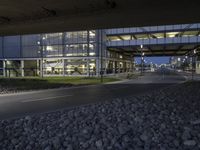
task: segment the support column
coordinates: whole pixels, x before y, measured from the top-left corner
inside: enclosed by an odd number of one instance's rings
[[[6,61],[3,61],[3,76],[6,77],[7,76],[6,73]]]
[[[114,70],[115,68],[114,73],[115,75],[117,72],[117,61],[114,61],[115,66],[114,64],[115,67]]]
[[[61,60],[63,61],[63,76],[65,76],[65,59]]]
[[[41,75],[40,74],[40,63],[38,59],[37,61],[37,76]]]
[[[24,77],[24,60],[21,60],[21,76]]]
[[[123,64],[123,73],[124,73],[128,72],[126,70],[127,67],[126,64],[127,66],[126,61],[124,61]]]
[[[196,61],[196,74],[200,74],[200,61]]]
[[[121,68],[119,60],[117,63],[118,63],[118,74],[120,74]]]
[[[100,63],[99,58],[96,58],[96,76],[98,76],[99,78],[100,72]]]
[[[105,66],[104,71],[104,75],[107,75],[108,63],[108,59],[107,61],[105,57],[104,62],[104,68]]]
[[[40,77],[43,77],[43,60],[40,60]]]
[[[89,59],[87,59],[87,76],[90,76],[90,68],[89,63]]]
[[[112,62],[113,64],[112,63],[113,67],[113,74],[115,74],[115,70],[116,66],[115,65],[115,61]]]

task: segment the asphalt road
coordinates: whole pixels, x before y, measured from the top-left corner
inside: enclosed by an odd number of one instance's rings
[[[39,113],[53,111],[58,109],[67,108],[87,104],[108,100],[115,98],[120,98],[132,95],[143,94],[143,93],[163,88],[170,85],[180,83],[185,81],[185,78],[179,75],[174,74],[167,70],[163,71],[162,69],[157,72],[153,73],[145,73],[145,75],[136,79],[108,84],[99,85],[82,87],[77,87],[71,88],[46,90],[20,93],[7,95],[0,95],[0,119],[4,119],[22,116],[35,113]]]

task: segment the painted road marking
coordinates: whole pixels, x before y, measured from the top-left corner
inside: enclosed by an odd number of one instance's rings
[[[52,99],[60,98],[65,97],[69,97],[73,95],[61,95],[63,96],[59,96],[49,97],[36,99],[26,100],[20,101],[23,103],[31,102],[40,101]]]

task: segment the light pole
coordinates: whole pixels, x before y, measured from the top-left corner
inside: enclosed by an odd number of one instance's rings
[[[41,76],[43,79],[43,47],[42,45],[41,52],[41,66],[42,64],[41,71]]]
[[[141,51],[141,76],[143,73],[143,64],[144,56],[143,58],[144,54],[142,50],[143,50],[143,45],[140,45]]]
[[[45,46],[44,45],[44,41],[46,38],[42,35],[43,36],[41,40],[40,38],[40,42],[39,40],[38,44],[40,47],[40,54],[41,58],[40,67],[40,72],[42,79],[44,77],[43,72],[43,63],[44,55],[43,57],[44,53],[44,50]]]
[[[196,48],[193,52],[192,59],[192,80],[194,80],[194,76],[195,64],[194,59],[196,55]]]
[[[104,71],[103,70],[103,46],[102,39],[103,41],[102,32],[101,30],[100,37],[100,42],[101,40],[100,45],[100,50],[101,54],[100,52],[101,60],[101,68],[100,73],[101,79],[101,83],[103,83],[103,75]]]

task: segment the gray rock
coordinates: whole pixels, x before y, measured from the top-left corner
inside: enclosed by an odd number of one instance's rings
[[[18,143],[18,140],[14,138],[14,139],[11,140],[11,142],[14,146],[15,145]]]
[[[88,130],[87,129],[83,129],[82,132],[84,134],[88,134]]]
[[[121,135],[122,135],[129,131],[130,130],[128,126],[123,124],[119,124],[121,125],[118,125],[118,130]]]
[[[95,144],[97,148],[101,148],[103,145],[102,141],[100,140],[99,140],[95,142]]]
[[[67,149],[65,150],[73,150],[73,149],[72,145],[68,145]]]
[[[52,143],[55,149],[59,149],[61,145],[60,140],[58,137],[55,137],[52,141]]]
[[[63,144],[64,147],[68,147],[68,142],[64,141]]]
[[[193,140],[186,140],[185,142],[184,140],[184,145],[189,146],[195,146],[196,144],[197,143]]]
[[[4,131],[2,130],[0,130],[0,140],[1,142],[4,138]]]
[[[176,147],[179,147],[180,144],[178,140],[175,139],[173,142]]]
[[[140,135],[140,139],[143,141],[147,141],[148,139],[148,135],[146,133],[142,133],[144,134]]]
[[[26,116],[25,119],[26,120],[31,120],[31,117],[30,116]]]
[[[51,150],[51,148],[52,147],[48,146],[47,147],[46,146],[44,150]]]
[[[197,125],[200,124],[200,118],[199,120],[191,121],[192,126],[193,125]]]
[[[190,131],[188,130],[184,130],[184,131],[181,138],[184,140],[190,139],[191,138]]]
[[[88,142],[84,142],[82,145],[83,148],[88,148],[89,145]]]
[[[59,111],[13,119],[3,120],[0,121],[0,150],[11,149],[31,149],[41,147],[41,149],[49,150],[54,149],[65,150],[81,149],[85,150],[108,149],[120,150],[125,149],[129,150],[134,149],[153,149],[174,150],[179,148],[184,150],[184,146],[190,149],[198,149],[200,144],[198,140],[200,137],[200,120],[191,119],[199,115],[200,111],[195,105],[199,104],[194,101],[199,98],[199,94],[188,94],[188,88],[184,88],[177,86],[167,89],[161,92],[154,92],[139,96],[115,100],[103,102],[96,104],[90,104],[86,106],[80,106],[75,108]],[[173,99],[173,103],[169,103],[169,99]],[[175,94],[171,95],[170,91]],[[188,105],[192,101],[192,105]],[[193,108],[197,110],[192,111]],[[186,94],[187,98],[184,98]],[[184,111],[188,113],[183,113]]]

